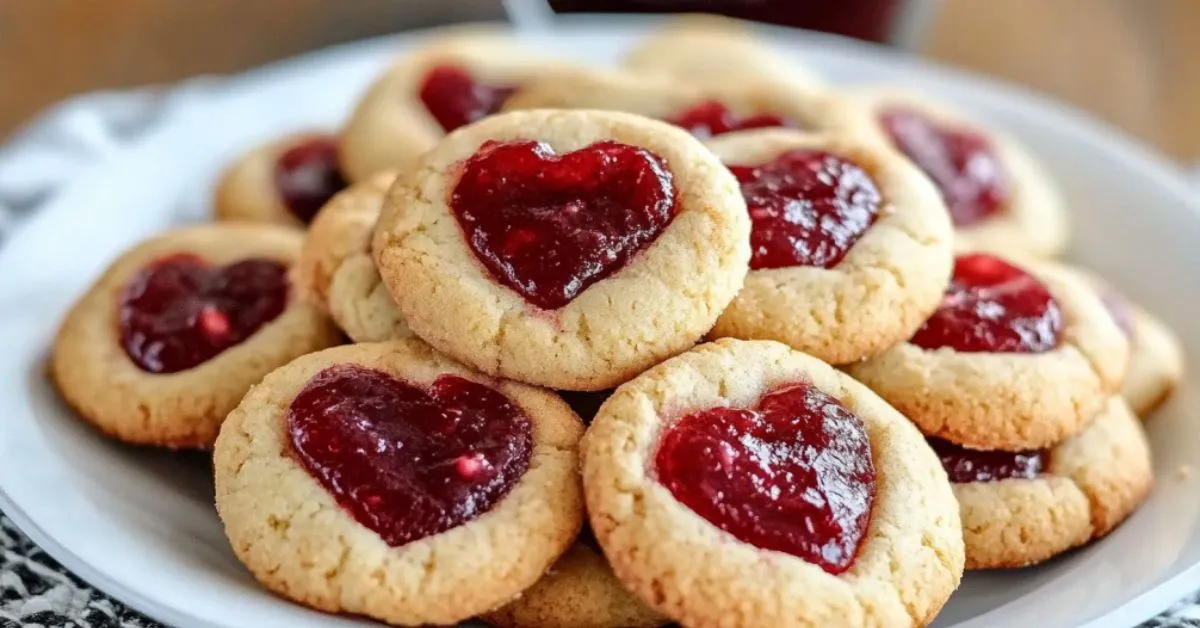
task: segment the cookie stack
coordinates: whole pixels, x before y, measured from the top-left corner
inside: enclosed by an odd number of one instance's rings
[[[297,133],[252,151],[225,171],[215,197],[216,224],[167,232],[124,254],[70,312],[56,340],[52,372],[64,397],[99,430],[129,443],[213,450],[217,509],[236,555],[268,590],[319,610],[368,616],[396,625],[453,624],[476,617],[500,627],[783,626],[920,626],[932,621],[969,569],[1009,568],[1040,562],[1110,532],[1144,500],[1154,480],[1140,420],[1168,396],[1183,367],[1170,331],[1094,277],[1051,261],[1069,239],[1064,208],[1051,180],[1015,142],[922,97],[885,89],[839,93],[774,55],[738,25],[694,17],[672,24],[631,52],[620,70],[585,69],[541,58],[500,33],[452,31],[409,53],[372,86],[339,134]]]

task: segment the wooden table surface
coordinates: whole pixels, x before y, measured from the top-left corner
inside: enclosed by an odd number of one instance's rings
[[[82,91],[171,81],[200,73],[231,72],[321,46],[466,17],[502,16],[498,0],[0,0],[0,138],[50,103]],[[1190,160],[1200,159],[1200,39],[1191,35],[1200,29],[1200,0],[941,0],[922,49],[933,58],[1023,83],[1076,103],[1177,157]]]

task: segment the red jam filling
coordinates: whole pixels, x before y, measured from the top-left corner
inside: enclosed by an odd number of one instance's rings
[[[918,113],[902,109],[891,109],[881,114],[882,124],[896,146],[912,160],[930,177],[940,190],[955,226],[967,226],[980,222],[1000,210],[1010,197],[1009,183],[999,158],[985,137],[959,129],[948,128]]]
[[[1116,324],[1120,328],[1127,338],[1134,339],[1136,328],[1133,313],[1129,304],[1123,297],[1110,290],[1104,290],[1100,292],[1100,297],[1103,304]]]
[[[793,150],[780,155],[770,162],[757,166],[729,166],[730,170],[738,180],[752,220],[752,270],[795,266],[834,267],[843,259],[849,249],[878,218],[881,196],[873,180],[861,167],[841,158],[821,151]]]
[[[780,116],[771,114],[758,114],[745,117],[739,117],[727,108],[723,103],[714,100],[703,102],[674,116],[666,121],[687,130],[697,137],[702,139],[730,132],[762,128],[780,127],[797,128],[796,124]]]
[[[1042,353],[1056,348],[1061,340],[1062,314],[1056,301],[1043,283],[1028,273],[996,257],[985,254],[972,254],[959,257],[956,261],[953,277],[940,306],[909,341],[925,349],[949,348],[962,352],[1021,353]]]
[[[514,290],[535,307],[551,310],[563,307],[584,290],[621,269],[664,230],[676,213],[675,191],[672,175],[661,158],[642,148],[608,140],[560,156],[544,142],[516,141],[504,143],[489,142],[461,165],[461,176],[451,195],[450,207],[471,249],[497,282]]]
[[[807,384],[794,384],[762,396],[757,409],[713,408],[686,415],[665,432],[654,462],[659,480],[680,502],[737,539],[763,549],[788,553],[820,566],[829,573],[838,574],[851,567],[867,530],[876,489],[876,476],[869,439],[862,421],[837,400]]]
[[[1049,452],[1042,450],[1015,452],[970,450],[943,440],[930,438],[929,443],[939,457],[952,483],[984,482],[1008,479],[1033,479],[1045,470],[1048,464]]]
[[[287,431],[297,460],[359,523],[375,532],[393,548],[434,535],[472,520],[488,510],[512,490],[529,466],[533,447],[532,424],[521,408],[493,388],[453,375],[442,375],[425,388],[378,371],[355,365],[340,365],[327,368],[312,378],[296,396],[287,413]]]
[[[516,91],[516,86],[487,84],[478,81],[464,68],[451,65],[438,65],[427,72],[419,88],[419,97],[434,119],[448,132],[497,112],[512,93]]]
[[[227,266],[211,267],[198,257],[188,254],[180,254],[156,260],[135,275],[123,293],[118,310],[121,343],[127,354],[142,370],[153,373],[174,373],[192,368],[212,358],[226,349],[240,343],[283,312],[288,299],[289,289],[286,266],[276,261],[264,259],[247,259]]]
[[[276,187],[285,207],[298,219],[305,224],[310,223],[320,209],[327,203],[330,198],[345,188],[347,184],[339,169],[336,144],[333,138],[322,137],[312,139],[291,148],[282,154],[276,162],[274,175]]]

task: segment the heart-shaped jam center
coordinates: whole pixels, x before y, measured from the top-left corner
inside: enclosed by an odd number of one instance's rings
[[[987,482],[1008,479],[1034,479],[1048,467],[1049,451],[1037,450],[1016,452],[971,450],[940,439],[930,438],[929,443],[938,456],[949,477],[950,481],[954,483]]]
[[[127,354],[142,370],[153,373],[174,373],[197,366],[227,349],[240,343],[283,312],[288,299],[289,289],[286,266],[276,261],[264,259],[247,259],[227,266],[211,267],[198,257],[187,253],[158,259],[136,274],[123,292],[118,309],[121,343]]]
[[[952,280],[939,307],[909,341],[925,349],[950,348],[960,352],[1041,353],[1057,348],[1061,338],[1062,315],[1058,304],[1044,284],[1028,273],[996,257],[985,254],[973,254],[959,257],[956,261]]]
[[[752,220],[752,270],[794,266],[835,267],[878,217],[882,197],[872,179],[860,166],[837,156],[820,151],[794,150],[782,154],[771,161],[758,166],[729,166],[730,170],[738,180]]]
[[[532,424],[521,408],[501,393],[485,385],[452,375],[441,375],[429,386],[423,387],[356,364],[329,367],[312,378],[296,396],[287,413],[287,429],[297,461],[361,524],[378,534],[389,546],[400,546],[454,528],[486,512],[512,490],[529,467],[533,447]]]
[[[491,84],[481,82],[464,68],[452,65],[433,66],[425,75],[419,89],[419,97],[428,111],[445,131],[449,132],[497,112],[503,104],[516,90],[516,86]]]
[[[862,421],[837,400],[807,384],[794,384],[762,396],[757,409],[714,408],[686,415],[664,433],[654,462],[659,481],[684,505],[738,539],[762,549],[784,552],[814,563],[833,575],[850,568],[867,531],[876,488],[876,476],[869,439]]]
[[[1099,292],[1101,301],[1111,317],[1128,339],[1134,339],[1136,328],[1134,316],[1129,302],[1120,295],[1110,289],[1104,289]]]
[[[979,222],[1001,210],[1010,197],[1009,185],[1006,174],[998,156],[988,140],[980,135],[942,125],[919,113],[902,109],[890,109],[881,114],[880,119],[892,142],[929,176],[940,190],[955,226],[968,226]]]
[[[618,271],[663,231],[677,212],[672,174],[662,159],[644,148],[606,140],[560,156],[547,145],[533,140],[503,143],[489,142],[462,164],[460,178],[451,195],[450,207],[472,250],[496,281],[514,290],[532,305],[549,310],[561,308],[590,286]]]
[[[703,139],[735,131],[763,128],[779,127],[798,128],[795,123],[781,116],[764,113],[741,117],[731,111],[722,102],[711,100],[696,105],[671,117],[666,121],[687,130],[697,137]]]
[[[292,147],[279,156],[276,162],[274,173],[275,184],[285,207],[298,219],[305,224],[310,223],[320,209],[336,194],[348,186],[340,171],[335,140],[330,137],[317,137]]]

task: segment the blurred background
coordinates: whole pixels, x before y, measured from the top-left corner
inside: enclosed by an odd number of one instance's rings
[[[1079,105],[1183,161],[1200,158],[1200,0],[532,0],[560,11],[713,11],[826,30],[889,43],[944,62],[1024,84]],[[48,104],[83,91],[167,83],[198,74],[229,73],[327,45],[441,23],[506,17],[506,7],[528,5],[520,0],[11,0],[0,1],[0,142]]]

